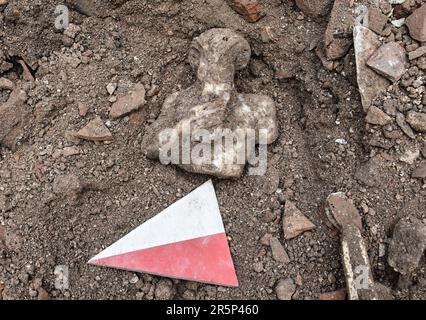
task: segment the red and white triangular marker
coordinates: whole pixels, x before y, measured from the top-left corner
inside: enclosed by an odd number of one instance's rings
[[[90,264],[146,273],[168,277],[233,287],[239,286],[219,208],[214,188],[211,179],[178,201],[119,240],[91,259],[88,263]]]

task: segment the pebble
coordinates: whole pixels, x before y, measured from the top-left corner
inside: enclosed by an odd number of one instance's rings
[[[77,133],[77,137],[78,137],[85,140],[94,141],[109,141],[113,140],[113,136],[109,130],[105,125],[100,117],[96,117],[96,118],[92,120],[83,128],[79,131]]]
[[[409,60],[414,60],[419,58],[426,54],[426,46],[423,46],[413,51],[409,52],[408,56]]]
[[[264,16],[261,3],[257,0],[227,0],[228,5],[239,14],[247,21],[252,23],[256,22]]]
[[[319,297],[319,300],[334,300],[332,301],[346,300],[346,289],[343,289],[332,292],[322,293],[321,293]]]
[[[0,77],[0,89],[5,90],[10,90],[10,91],[14,89],[14,83],[10,80],[6,78],[2,77],[1,79]]]
[[[296,290],[296,286],[292,278],[288,278],[286,279],[280,279],[277,284],[275,288],[276,295],[279,300],[292,300],[292,298]]]
[[[374,106],[371,106],[368,111],[365,121],[370,124],[383,126],[392,122],[392,118],[380,109]]]
[[[282,245],[278,239],[272,236],[269,240],[270,246],[272,251],[272,255],[275,261],[276,261],[282,264],[286,264],[290,262],[290,259],[287,253]]]
[[[417,178],[422,179],[426,178],[426,163],[423,163],[413,171],[412,176],[413,178]]]
[[[406,116],[406,122],[415,130],[419,132],[426,133],[426,113],[422,113],[413,111],[409,111]]]

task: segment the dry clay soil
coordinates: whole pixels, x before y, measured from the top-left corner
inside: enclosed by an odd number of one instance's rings
[[[303,16],[292,1],[264,0],[265,17],[251,25],[229,8],[223,0],[92,1],[83,8],[70,6],[70,22],[80,27],[74,38],[66,37],[54,27],[54,10],[59,1],[39,0],[9,1],[18,14],[7,21],[2,13],[0,45],[15,67],[1,75],[24,87],[29,97],[28,104],[32,117],[16,150],[0,149],[0,222],[6,233],[7,247],[0,250],[0,298],[7,299],[49,297],[60,299],[276,299],[275,287],[280,278],[291,278],[298,284],[293,299],[317,299],[320,293],[334,291],[346,287],[340,258],[338,233],[327,224],[322,204],[331,192],[346,192],[361,212],[368,251],[375,279],[390,288],[395,299],[426,299],[424,260],[410,279],[403,281],[391,270],[379,249],[386,248],[397,220],[409,214],[425,220],[426,196],[422,181],[409,178],[413,167],[393,158],[391,152],[373,148],[365,142],[366,126],[356,82],[353,51],[339,62],[341,71],[326,71],[312,48],[323,37],[328,18],[311,19]],[[239,32],[249,41],[253,51],[250,66],[237,73],[235,83],[239,92],[267,94],[276,101],[280,130],[279,138],[268,150],[268,171],[265,177],[247,176],[234,180],[213,179],[240,284],[239,288],[226,288],[86,265],[89,258],[206,181],[209,177],[193,174],[149,160],[142,154],[141,143],[145,129],[159,114],[163,102],[168,95],[194,83],[194,73],[186,61],[189,44],[194,37],[213,27],[227,27]],[[106,87],[111,82],[118,83],[117,96],[124,95],[137,82],[143,83],[147,89],[147,101],[142,111],[118,120],[108,119],[111,103]],[[284,203],[290,199],[317,228],[291,240],[284,240],[281,221]],[[97,189],[84,192],[77,201],[70,201],[53,193],[53,182],[56,176],[72,173],[97,185]],[[69,133],[80,129],[97,115],[107,122],[114,137],[112,143],[96,143],[71,139]],[[260,239],[268,233],[280,239],[292,261],[284,266],[274,260],[269,247],[261,244]],[[54,268],[58,265],[69,266],[69,290],[55,290]],[[23,80],[19,59],[26,59],[36,80],[32,84]],[[66,157],[57,155],[59,151],[70,146],[77,148],[80,154]],[[389,154],[371,170],[369,159],[384,152]],[[86,103],[90,110],[85,117],[79,116],[78,103]],[[295,77],[280,80],[274,75],[280,70]],[[2,103],[7,100],[9,93],[2,90],[0,97]],[[347,145],[336,143],[336,139],[346,139]]]

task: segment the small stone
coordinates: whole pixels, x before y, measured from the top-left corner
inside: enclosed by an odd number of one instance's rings
[[[413,171],[412,176],[414,178],[418,178],[422,179],[426,178],[426,163],[423,163]]]
[[[362,230],[362,224],[361,217],[357,209],[344,193],[338,192],[339,193],[334,193],[328,196],[326,200],[325,209],[326,214],[329,220],[336,228],[341,229],[345,225],[353,225]]]
[[[278,239],[274,237],[271,237],[269,243],[270,241],[270,246],[272,251],[272,255],[275,261],[276,261],[282,264],[286,264],[290,262],[290,259],[287,253],[282,245]]]
[[[266,234],[260,239],[260,243],[265,246],[269,246],[270,244],[270,240],[272,237],[272,235],[270,234]]]
[[[426,133],[426,113],[421,113],[413,111],[409,111],[407,114],[406,118],[406,122],[415,130],[419,132]]]
[[[420,8],[416,9],[406,20],[406,24],[409,30],[411,37],[418,41],[422,42],[426,42],[426,4],[423,4]]]
[[[398,112],[396,115],[396,121],[398,125],[405,134],[412,139],[415,139],[415,135],[413,131],[409,125],[407,123],[403,114]]]
[[[426,54],[426,46],[423,46],[413,51],[409,52],[408,56],[409,60],[414,60],[419,58]]]
[[[346,289],[342,289],[337,291],[325,293],[321,293],[319,297],[319,300],[333,300],[337,301],[342,300],[346,300]]]
[[[106,87],[106,89],[110,96],[113,95],[116,90],[118,85],[116,84],[118,83],[109,83]]]
[[[157,284],[155,290],[155,295],[156,299],[161,300],[168,300],[172,299],[175,294],[175,293],[172,282],[170,280],[166,279],[161,279]]]
[[[370,124],[383,126],[390,123],[393,119],[380,109],[374,106],[371,106],[368,111],[366,118],[365,117],[366,122]]]
[[[23,70],[23,79],[26,81],[34,82],[35,80],[35,79],[25,61],[21,60],[18,61],[18,62],[21,66]]]
[[[62,175],[56,177],[53,183],[53,192],[59,196],[66,197],[70,198],[72,200],[76,200],[79,196],[83,190],[83,184],[78,176],[71,174],[66,175]]]
[[[10,90],[10,91],[14,89],[14,84],[11,80],[2,77],[1,79],[0,77],[0,89],[5,90]]]
[[[37,291],[38,291],[38,295],[37,299],[40,300],[50,300],[50,298],[49,294],[44,288],[40,287]]]
[[[87,104],[82,102],[79,102],[78,104],[79,114],[81,117],[85,117],[87,114],[89,110],[89,108]]]
[[[261,19],[264,15],[262,11],[262,6],[258,0],[227,0],[228,5],[239,14],[242,15],[245,20],[251,23],[257,22],[260,18]]]
[[[377,33],[377,34],[381,34],[386,24],[388,19],[386,15],[384,15],[380,9],[374,7],[370,7],[368,10],[368,17],[367,22],[368,20],[368,25],[367,25],[369,29]]]
[[[64,35],[72,39],[75,39],[76,36],[79,31],[81,31],[81,28],[78,26],[74,24],[70,23],[67,28],[67,29],[64,30]]]
[[[137,84],[129,94],[118,99],[118,101],[113,104],[110,111],[110,118],[116,119],[126,115],[132,112],[137,110],[143,106],[145,102],[145,87],[141,84]]]
[[[421,221],[413,217],[409,216],[401,219],[395,226],[392,239],[389,246],[388,263],[394,270],[404,275],[410,274],[412,272],[417,268],[426,247],[426,226]]]
[[[307,219],[299,210],[293,202],[287,201],[285,205],[283,221],[283,227],[284,235],[285,239],[291,239],[297,236],[306,231],[312,230],[316,226],[312,222]]]
[[[410,150],[406,150],[404,154],[400,157],[400,161],[404,162],[411,165],[414,164],[415,160],[420,156],[420,152],[418,149],[412,150],[408,149]]]
[[[406,71],[405,65],[407,62],[406,53],[403,47],[395,42],[391,42],[383,45],[368,59],[367,65],[378,73],[386,77],[390,80],[394,82],[399,80]]]
[[[296,290],[296,286],[294,282],[291,278],[286,278],[288,279],[280,279],[277,284],[275,290],[278,299],[281,300],[291,300]]]
[[[109,141],[113,140],[112,134],[109,130],[105,125],[100,117],[97,117],[91,121],[83,128],[77,133],[77,137],[87,140],[92,141]]]

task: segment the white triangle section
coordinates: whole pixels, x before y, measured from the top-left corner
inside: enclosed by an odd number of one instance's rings
[[[139,250],[146,249],[168,244],[207,236],[225,232],[213,184],[211,179],[175,203],[125,236],[91,259],[89,263],[96,260]]]

